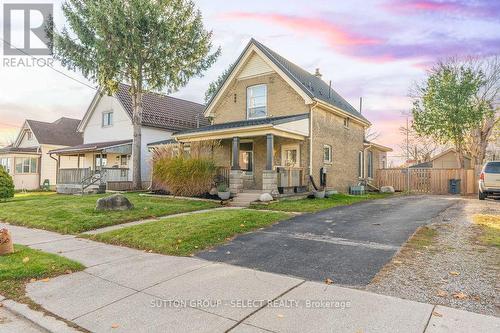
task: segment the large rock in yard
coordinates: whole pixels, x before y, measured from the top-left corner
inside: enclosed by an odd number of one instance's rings
[[[394,193],[395,191],[393,187],[391,186],[383,186],[380,188],[380,192],[383,193]]]
[[[115,194],[110,196],[101,198],[97,200],[96,209],[98,211],[115,211],[128,210],[134,207],[132,203],[124,196],[121,194]]]
[[[267,193],[264,193],[260,195],[259,200],[262,202],[269,202],[273,200],[273,196],[271,194]]]

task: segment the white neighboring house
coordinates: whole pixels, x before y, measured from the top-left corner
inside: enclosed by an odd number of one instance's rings
[[[83,144],[49,151],[51,155],[56,156],[60,164],[58,172],[57,187],[59,193],[72,193],[82,191],[82,186],[89,186],[99,178],[103,179],[109,190],[126,190],[131,188],[132,182],[132,145],[133,135],[132,116],[133,112],[132,99],[129,93],[130,85],[120,84],[117,93],[112,96],[96,93],[87,111],[79,125],[77,130],[83,134]],[[151,173],[150,160],[151,154],[147,148],[147,144],[152,142],[170,138],[173,132],[200,127],[207,124],[203,116],[204,105],[156,93],[144,93],[143,98],[143,104],[141,150],[141,175],[144,189],[151,185]],[[62,165],[68,165],[68,159],[72,159],[75,164],[69,168]]]
[[[0,149],[0,165],[6,168],[13,178],[14,183],[16,190],[34,190],[39,188],[47,181],[51,188],[55,187],[56,181],[56,176],[57,162],[47,154],[50,150],[63,148],[68,146],[81,144],[83,141],[81,133],[77,132],[77,128],[80,120],[63,117],[51,123],[26,119],[15,141],[12,145]]]

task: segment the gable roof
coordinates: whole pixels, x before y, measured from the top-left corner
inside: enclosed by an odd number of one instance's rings
[[[226,81],[230,78],[238,64],[251,46],[255,46],[292,81],[310,98],[325,103],[341,110],[355,117],[360,119],[369,124],[370,122],[357,110],[351,105],[324,81],[283,57],[258,41],[252,38],[231,69],[230,74],[226,76]],[[207,110],[222,88],[225,82],[219,86],[219,90],[214,95],[207,105]]]
[[[37,140],[39,144],[49,144],[54,145],[69,146],[81,144],[83,140],[82,134],[77,132],[77,127],[81,120],[63,117],[51,123],[33,120],[26,120],[24,128],[27,125]],[[25,131],[21,130],[16,144],[18,145]]]
[[[203,113],[205,106],[201,104],[157,93],[148,92],[143,94],[143,104],[142,125],[152,127],[162,128],[176,131],[204,126],[208,125],[208,121],[204,118]],[[132,98],[129,92],[130,86],[126,84],[120,83],[116,96],[127,113],[132,119],[133,111],[133,105]]]

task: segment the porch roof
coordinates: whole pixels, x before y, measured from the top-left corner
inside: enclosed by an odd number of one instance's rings
[[[189,130],[174,133],[173,137],[179,141],[190,141],[228,138],[236,136],[239,137],[248,137],[269,134],[275,134],[281,136],[302,140],[309,135],[309,113],[304,114],[254,119],[217,124]]]
[[[26,148],[14,147],[12,145],[2,148],[0,148],[0,154],[10,154],[8,153],[15,154],[40,154],[39,148],[37,147],[28,147]]]
[[[121,140],[119,141],[115,141],[92,143],[84,144],[75,146],[57,149],[49,151],[49,154],[58,154],[65,155],[81,153],[90,152],[112,152],[111,149],[118,148],[132,144],[132,140]],[[119,151],[125,154],[128,150],[126,151]]]

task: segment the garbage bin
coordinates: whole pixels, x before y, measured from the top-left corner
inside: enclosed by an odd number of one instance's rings
[[[459,179],[449,179],[449,188],[448,186],[449,191],[447,191],[451,194],[460,194],[461,192],[461,180]]]

